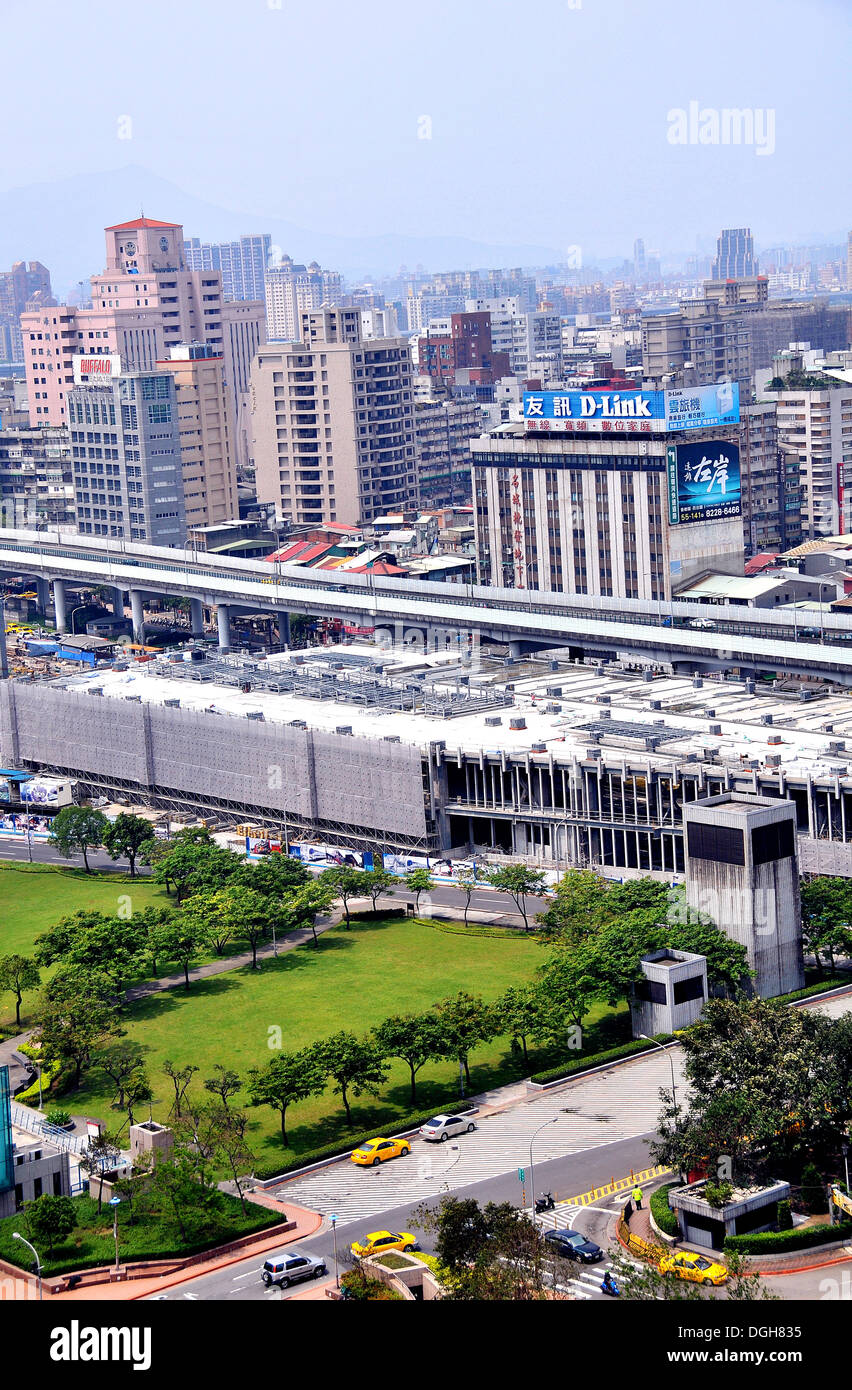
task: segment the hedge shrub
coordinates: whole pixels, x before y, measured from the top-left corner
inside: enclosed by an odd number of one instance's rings
[[[786,994],[777,996],[775,1002],[782,1003],[791,1003],[823,993],[827,992],[852,982],[852,977],[847,973],[842,975],[838,974]]]
[[[342,1136],[337,1140],[326,1145],[286,1157],[254,1169],[253,1176],[259,1180],[267,1180],[330,1158],[340,1157],[363,1144],[379,1136],[392,1138],[419,1127],[440,1112],[434,1107],[427,1111],[394,1118],[383,1128],[380,1122],[371,1130],[350,1136]],[[472,1109],[470,1103],[444,1112],[462,1115],[469,1113]]]
[[[678,1237],[680,1232],[676,1214],[668,1205],[668,1194],[672,1188],[680,1185],[675,1182],[670,1182],[657,1189],[650,1195],[650,1210],[658,1227],[666,1234],[673,1237]]]
[[[852,1236],[852,1220],[832,1226],[825,1225],[775,1232],[766,1232],[727,1237],[723,1249],[738,1252],[744,1255],[778,1254],[839,1241],[848,1242]]]
[[[537,1084],[544,1084],[562,1079],[566,1079],[602,1065],[655,1049],[652,1041],[636,1040],[602,1052],[579,1058],[575,1062],[565,1063],[532,1076],[531,1081]],[[659,1035],[654,1041],[664,1043],[672,1041],[671,1035]]]
[[[520,937],[528,939],[530,934],[523,933],[517,929],[476,924],[465,925],[463,921],[430,919],[419,919],[434,929],[449,934],[517,941]]]
[[[32,1100],[37,1100],[41,1089],[42,1098],[46,1096],[53,1082],[61,1069],[61,1062],[57,1060],[43,1065],[41,1076],[41,1084],[37,1075],[33,1083],[24,1090],[15,1094],[14,1101],[26,1105]]]

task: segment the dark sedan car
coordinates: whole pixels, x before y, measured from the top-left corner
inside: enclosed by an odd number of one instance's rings
[[[554,1253],[581,1263],[597,1263],[605,1257],[601,1247],[578,1232],[565,1229],[546,1231],[544,1238],[547,1245]]]

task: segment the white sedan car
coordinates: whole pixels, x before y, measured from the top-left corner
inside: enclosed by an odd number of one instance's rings
[[[441,1114],[432,1118],[420,1127],[419,1133],[428,1141],[437,1142],[445,1141],[450,1137],[467,1132],[473,1132],[476,1128],[475,1122],[465,1117]]]

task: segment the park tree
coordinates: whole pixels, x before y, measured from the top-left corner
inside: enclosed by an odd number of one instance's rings
[[[186,1100],[188,1088],[192,1081],[193,1076],[199,1071],[199,1066],[192,1064],[188,1064],[182,1068],[178,1068],[172,1061],[167,1059],[163,1064],[162,1071],[171,1080],[174,1091],[174,1100],[169,1115],[180,1120]]]
[[[364,871],[345,865],[336,865],[321,872],[318,880],[323,886],[327,886],[334,891],[335,898],[342,903],[346,930],[351,928],[350,902],[355,898],[367,895],[366,875]]]
[[[443,1041],[442,1032],[432,1012],[420,1015],[410,1014],[390,1016],[372,1032],[376,1045],[384,1058],[397,1057],[403,1059],[410,1070],[410,1102],[413,1108],[416,1103],[416,1076],[426,1063],[442,1056]]]
[[[208,941],[213,942],[218,938],[223,947],[231,937],[248,942],[252,955],[252,969],[257,969],[257,949],[261,941],[277,927],[285,926],[286,914],[278,901],[250,888],[229,884],[213,892],[195,895],[185,903],[181,911],[182,918],[207,935]]]
[[[225,949],[237,934],[239,915],[234,909],[234,898],[224,890],[198,893],[184,899],[180,909],[180,919],[205,932],[210,945],[217,956],[223,956]]]
[[[243,861],[232,876],[233,883],[249,888],[270,898],[284,900],[296,890],[313,881],[307,867],[302,861],[287,854],[274,852],[255,862]]]
[[[526,985],[507,989],[494,1004],[493,1008],[500,1021],[502,1032],[508,1034],[522,1054],[524,1065],[528,1060],[528,1044],[530,1040],[547,1036],[551,1031],[551,1017],[548,999],[540,987]]]
[[[587,941],[573,946],[565,945],[553,951],[538,971],[539,978],[538,991],[541,1007],[542,1035],[555,1042],[564,1042],[566,1032],[569,1027],[581,1030],[600,988],[591,943]]]
[[[82,855],[86,873],[92,872],[87,855],[89,851],[103,844],[105,836],[110,828],[110,823],[101,811],[88,806],[69,805],[63,808],[53,819],[49,841],[66,859],[78,854]]]
[[[73,1201],[68,1196],[45,1194],[26,1204],[24,1209],[27,1228],[35,1244],[46,1243],[51,1256],[56,1243],[60,1243],[73,1231],[77,1223]]]
[[[94,1063],[112,1083],[113,1093],[112,1109],[125,1110],[128,1090],[133,1088],[135,1080],[143,1070],[142,1049],[138,1043],[128,1040],[123,1040],[98,1051],[93,1058]]]
[[[463,865],[456,870],[456,882],[459,893],[464,897],[464,911],[463,915],[464,925],[467,926],[472,896],[477,886],[477,880],[472,868]]]
[[[131,879],[136,876],[136,861],[140,854],[153,838],[151,822],[142,817],[122,812],[116,818],[105,832],[103,838],[103,844],[112,859],[127,858],[129,865]]]
[[[487,875],[488,881],[495,889],[510,896],[523,920],[525,932],[530,930],[527,900],[529,896],[540,896],[545,892],[546,878],[543,871],[533,869],[521,864],[511,864],[493,870]]]
[[[423,893],[429,893],[435,888],[435,883],[428,869],[423,867],[418,867],[410,870],[405,876],[404,881],[407,890],[415,895],[415,912],[419,917],[420,909],[420,900]]]
[[[377,1095],[387,1076],[387,1070],[381,1052],[370,1038],[360,1039],[350,1032],[342,1030],[316,1044],[318,1057],[326,1076],[334,1081],[333,1092],[341,1096],[346,1116],[346,1123],[351,1128],[353,1123],[349,1097],[359,1097],[363,1094]]]
[[[462,1199],[446,1196],[435,1206],[421,1205],[412,1216],[412,1224],[433,1234],[435,1238],[435,1252],[442,1269],[445,1301],[537,1301],[546,1298],[552,1287],[551,1259],[537,1226],[511,1203],[488,1203],[482,1208],[475,1199]]]
[[[100,913],[83,911],[61,921],[37,939],[35,945],[37,958],[44,964],[59,963],[102,974],[111,980],[115,991],[120,994],[129,982],[142,971],[146,941],[144,927],[137,917],[107,917]]]
[[[172,920],[174,914],[171,908],[148,906],[134,913],[132,919],[138,934],[140,955],[150,963],[150,974],[156,977],[158,973],[158,966],[162,928]]]
[[[97,1209],[99,1216],[102,1208],[104,1173],[110,1171],[119,1160],[121,1151],[118,1136],[103,1129],[96,1135],[90,1135],[87,1147],[81,1150],[78,1156],[79,1165],[89,1177],[90,1195],[92,1190],[92,1181],[96,1180],[97,1190]]]
[[[411,1229],[425,1230],[435,1237],[435,1254],[443,1270],[453,1274],[478,1258],[488,1242],[488,1226],[482,1209],[477,1199],[446,1196],[435,1206],[423,1203],[415,1209],[410,1218]]]
[[[247,1138],[249,1123],[247,1113],[226,1104],[209,1106],[208,1128],[216,1157],[228,1168],[244,1214],[247,1210],[243,1186],[245,1175],[250,1172],[256,1158]]]
[[[715,1000],[708,1001],[700,1018],[682,1037],[689,1106],[674,1106],[670,1092],[663,1092],[664,1107],[651,1149],[656,1161],[684,1172],[702,1165],[714,1177],[730,1161],[729,1178],[776,1175],[796,1171],[804,1156],[836,1154],[852,1115],[852,1087],[848,1070],[852,1061],[852,1027],[848,1018],[832,1019],[812,1010],[792,1010],[772,1000]]]
[[[399,881],[396,877],[382,868],[374,868],[364,872],[364,885],[366,894],[371,898],[373,912],[377,911],[378,898],[383,894],[391,894]]]
[[[817,877],[801,884],[801,909],[803,934],[805,949],[813,954],[820,974],[824,973],[824,958],[828,959],[831,974],[835,972],[837,955],[852,957],[852,885],[849,880],[836,877]]]
[[[577,944],[584,940],[598,928],[607,894],[606,880],[592,870],[567,870],[556,884],[553,897],[539,917],[543,939],[557,939]]]
[[[229,1100],[238,1093],[242,1086],[242,1081],[239,1075],[234,1071],[225,1067],[221,1064],[215,1064],[213,1068],[215,1075],[204,1080],[204,1089],[218,1097],[221,1106],[227,1111]]]
[[[309,927],[312,933],[314,947],[318,948],[319,944],[316,926],[316,918],[318,914],[327,913],[331,908],[335,900],[334,890],[328,885],[312,880],[302,887],[291,891],[282,904],[282,918],[284,930],[289,932]]]
[[[197,1146],[186,1123],[178,1123],[174,1128],[173,1147],[167,1154],[157,1149],[138,1155],[136,1161],[138,1169],[145,1175],[145,1202],[166,1236],[184,1247],[199,1245],[214,1233],[219,1223],[222,1201],[217,1185],[213,1158]]]
[[[18,1029],[21,1024],[21,1006],[24,992],[35,989],[40,985],[41,979],[39,970],[35,961],[18,953],[0,957],[0,993],[11,993],[15,996],[16,1006],[15,1024]]]
[[[135,1122],[134,1118],[136,1107],[145,1104],[150,1104],[153,1099],[153,1092],[146,1072],[143,1067],[139,1067],[129,1078],[125,1091],[125,1106],[128,1126],[133,1126]]]
[[[325,1087],[327,1073],[317,1045],[313,1045],[292,1053],[281,1051],[272,1056],[262,1068],[252,1069],[248,1074],[246,1089],[252,1106],[266,1105],[279,1113],[283,1146],[288,1147],[286,1119],[289,1106],[321,1094]]]
[[[439,1030],[441,1055],[456,1060],[463,1066],[466,1083],[470,1085],[469,1054],[476,1046],[497,1036],[501,1029],[496,1012],[479,997],[460,990],[456,995],[444,998],[435,1008],[435,1018]]]
[[[196,913],[185,914],[181,911],[162,924],[157,933],[157,941],[159,952],[162,958],[175,962],[183,969],[186,992],[190,989],[189,972],[190,968],[210,945],[210,935],[203,917]]]
[[[149,857],[154,881],[163,884],[169,893],[174,890],[178,903],[195,893],[208,892],[221,888],[243,863],[240,856],[216,843],[206,829],[193,827],[180,831],[169,841],[156,843],[151,849]]]
[[[111,983],[103,977],[71,967],[57,972],[43,991],[37,1012],[36,1044],[40,1046],[44,1062],[54,1061],[73,1068],[73,1085],[79,1088],[84,1070],[90,1065],[94,1052],[110,1038],[121,1034]]]

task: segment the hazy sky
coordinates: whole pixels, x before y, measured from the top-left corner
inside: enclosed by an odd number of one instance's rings
[[[436,0],[420,6],[385,0],[333,4],[271,0],[3,0],[4,106],[7,113],[0,191],[134,164],[144,166],[198,197],[244,214],[245,230],[260,230],[266,217],[279,216],[312,230],[366,236],[390,231],[583,248],[606,256],[631,251],[634,236],[643,235],[648,247],[689,250],[723,226],[750,224],[759,243],[835,238],[852,226],[849,151],[852,4],[845,0],[524,0]],[[774,113],[774,152],[760,155],[754,146],[669,143],[669,111],[694,103],[713,112],[727,107]],[[152,216],[169,217],[168,208],[146,209]]]

